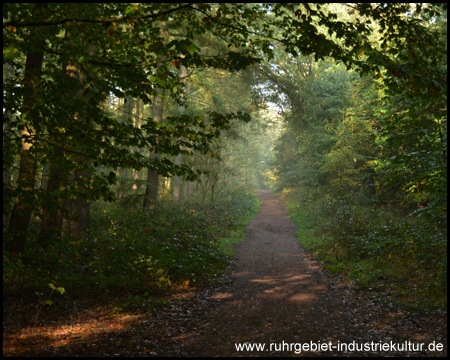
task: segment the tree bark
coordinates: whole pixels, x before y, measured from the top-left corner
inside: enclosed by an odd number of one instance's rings
[[[3,145],[5,145],[5,141],[9,141],[11,137],[11,126],[12,114],[10,109],[6,109],[3,118]],[[4,191],[10,186],[11,178],[11,174],[12,158],[5,160],[5,153],[3,159],[3,187]],[[3,207],[8,210],[3,212],[3,227],[6,228],[9,226],[9,213],[12,204],[9,200],[4,198],[4,202]],[[13,68],[10,64],[6,63],[3,68],[3,85],[5,85],[5,82],[12,77],[13,72]],[[3,149],[5,150],[5,146]]]
[[[143,116],[143,102],[140,98],[136,98],[136,108],[134,124],[136,128],[141,128]],[[133,169],[133,173],[132,174],[133,178],[133,182],[131,188],[131,192],[133,193],[139,189],[138,183],[140,175],[140,171],[135,169]],[[134,151],[138,151],[137,147]]]
[[[32,213],[35,207],[33,203],[33,195],[37,165],[36,155],[31,149],[33,144],[27,140],[33,138],[35,131],[33,124],[37,124],[39,115],[33,108],[33,104],[40,95],[39,90],[41,79],[43,60],[43,50],[36,50],[29,53],[26,60],[24,80],[24,88],[26,89],[23,101],[22,116],[24,116],[28,124],[22,131],[22,145],[20,159],[20,166],[17,186],[22,194],[17,197],[12,211],[9,226],[9,231],[12,236],[12,240],[5,245],[5,250],[12,254],[22,253],[25,249],[28,229]]]
[[[63,231],[65,235],[78,237],[85,233],[89,227],[90,205],[82,196],[77,198],[64,201],[64,206],[69,212],[71,217],[63,223]],[[92,175],[89,169],[90,161],[82,156],[75,162],[83,163],[82,169],[73,171],[73,176],[69,176],[68,185],[74,185],[77,190],[84,189],[83,191],[89,191],[84,184],[89,184]],[[79,79],[81,86],[86,81],[86,75],[75,65],[67,65],[66,70],[69,76],[76,77]],[[88,115],[86,112],[87,106],[78,112],[73,120],[76,121],[87,124],[89,122]],[[87,101],[82,86],[75,91],[73,96]]]
[[[173,181],[173,201],[178,202],[183,198],[183,178],[180,176],[174,176]],[[181,100],[186,101],[186,97],[190,91],[190,86],[185,77],[188,75],[187,69],[183,66],[181,66],[180,73],[180,78],[182,78],[185,86],[184,93]],[[181,165],[183,158],[183,154],[178,154],[174,160],[175,165]],[[185,106],[183,102],[183,104],[179,106],[178,110],[180,114],[184,114],[185,110]]]
[[[119,168],[119,178],[120,176],[118,195],[118,199],[124,198],[128,193],[129,188],[128,187],[129,182],[128,181],[128,168]],[[133,97],[127,96],[125,99],[123,109],[123,119],[129,123],[133,123],[134,121],[133,111],[135,106],[135,102]]]
[[[159,183],[159,177],[158,172],[151,168],[148,168],[147,177],[147,185],[145,194],[144,199],[144,209],[152,209],[155,205],[157,200]],[[156,88],[156,93],[153,98],[152,117],[154,121],[158,122],[162,122],[163,117],[164,103],[164,89],[160,88]],[[169,36],[167,29],[165,29],[165,25],[162,21],[160,30],[162,39],[166,43],[168,42]],[[152,158],[159,156],[154,153],[150,153],[148,157]],[[157,73],[160,68],[160,64],[157,67]],[[164,56],[161,56],[161,60],[165,60]]]
[[[63,200],[58,200],[56,204],[52,204],[50,208],[43,210],[41,226],[40,243],[45,249],[52,241],[59,241],[62,235],[63,215],[61,208],[63,205]],[[58,160],[63,158],[64,152],[61,142],[55,136],[55,143],[61,145],[55,145],[53,148],[53,157],[55,160],[50,164],[50,168],[48,176],[46,191],[52,193],[59,191],[61,187],[67,180],[67,175],[59,164],[57,164]]]
[[[145,194],[144,199],[144,209],[152,209],[155,205],[157,200],[159,181],[159,177],[158,173],[151,168],[148,168],[147,181],[147,185]],[[153,103],[152,114],[153,120],[157,122],[161,122],[163,117],[164,103],[164,89],[156,89],[156,95],[154,96]],[[150,158],[158,156],[155,153],[150,154]]]

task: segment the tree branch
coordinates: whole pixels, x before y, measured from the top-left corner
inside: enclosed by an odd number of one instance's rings
[[[108,23],[119,22],[127,20],[140,20],[147,19],[158,18],[162,16],[167,15],[185,8],[190,8],[193,3],[187,3],[176,8],[161,12],[156,14],[128,16],[123,16],[118,18],[106,19],[98,19],[96,20],[90,19],[68,18],[52,22],[48,22],[38,21],[34,22],[22,23],[17,20],[12,20],[2,24],[4,29],[9,26],[20,27],[45,26],[54,26],[61,25],[67,22],[95,23]]]

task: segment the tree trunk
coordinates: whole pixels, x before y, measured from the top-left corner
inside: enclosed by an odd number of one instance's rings
[[[157,172],[150,168],[148,168],[147,186],[144,198],[144,209],[152,209],[155,205],[157,200],[159,177]],[[164,90],[162,89],[156,89],[157,94],[154,96],[153,103],[152,114],[153,120],[157,122],[161,122],[163,117],[164,101],[164,96],[163,98]],[[153,158],[157,156],[155,153],[150,154],[150,158]]]
[[[143,116],[143,101],[139,98],[137,98],[135,102],[136,104],[136,108],[134,120],[134,124],[136,128],[141,128]],[[133,181],[131,188],[131,192],[133,193],[138,190],[138,182],[140,175],[140,171],[135,169],[134,168],[132,173]],[[133,150],[138,151],[137,147]]]
[[[159,177],[158,173],[151,168],[148,168],[147,181],[147,185],[145,194],[144,199],[144,209],[152,209],[155,205],[157,200],[159,181]],[[156,88],[156,93],[153,99],[152,116],[153,120],[157,122],[161,122],[163,118],[164,102],[164,89],[160,88]],[[168,41],[169,35],[167,31],[164,26],[164,23],[161,23],[161,35],[164,42],[167,43]],[[152,158],[159,156],[152,152],[149,156]],[[160,67],[161,66],[157,66],[157,73]],[[165,58],[161,56],[161,60],[165,60]]]
[[[3,145],[5,146],[5,142],[9,142],[12,133],[10,127],[11,126],[12,114],[10,109],[5,109],[3,120]],[[11,167],[13,162],[13,158],[5,158],[5,154],[3,152],[3,187],[4,191],[10,186],[11,178]],[[4,199],[3,207],[8,210],[3,212],[3,228],[7,228],[9,224],[9,212],[11,209],[11,205],[10,199]],[[3,68],[3,85],[5,85],[5,82],[12,77],[13,71],[12,66],[6,63]],[[5,151],[5,147],[3,148]]]
[[[155,205],[157,200],[159,183],[159,178],[158,173],[149,168],[148,170],[146,192],[145,191],[144,202],[144,209],[151,210],[153,209]]]
[[[65,207],[70,213],[71,218],[66,221],[63,225],[63,231],[66,235],[73,236],[79,236],[86,232],[89,227],[90,204],[82,197],[66,200],[64,203]],[[91,171],[88,169],[91,161],[82,157],[76,161],[84,164],[82,169],[73,171],[73,177],[69,180],[70,185],[74,185],[78,189],[83,189],[83,191],[90,191],[86,188],[86,184],[89,184],[91,177]],[[70,76],[77,77],[82,85],[85,81],[86,75],[82,73],[76,65],[68,65],[66,70]],[[79,111],[76,115],[73,121],[77,121],[83,123],[89,123],[88,115],[84,112],[87,107]],[[74,94],[75,97],[87,100],[83,92],[81,86]]]
[[[85,199],[81,198],[66,200],[65,206],[69,211],[72,218],[67,220],[64,225],[64,234],[69,236],[73,236],[77,237],[81,235],[86,232],[89,227],[90,223],[90,206]],[[90,172],[87,172],[82,173],[76,172],[74,176],[75,182],[77,178],[82,178],[87,175],[90,179]],[[82,182],[86,180],[80,180]]]
[[[182,196],[182,186],[183,178],[180,176],[174,176],[172,183],[173,199],[174,202],[178,202],[181,200]],[[175,158],[174,164],[177,165],[181,165],[183,157],[182,154],[178,154]]]
[[[53,241],[59,241],[62,235],[63,217],[62,211],[60,208],[63,204],[63,200],[58,200],[57,204],[54,204],[48,209],[43,210],[41,226],[40,242],[41,246],[46,247]],[[53,193],[60,190],[61,186],[67,181],[67,175],[64,171],[61,166],[56,163],[64,156],[64,151],[61,143],[56,136],[55,141],[56,144],[61,144],[60,146],[56,145],[53,148],[53,157],[55,160],[50,165],[47,183],[47,187],[45,190],[50,193]]]
[[[22,194],[17,197],[11,215],[9,226],[9,231],[12,236],[12,241],[6,244],[5,249],[12,254],[22,253],[25,249],[27,234],[32,212],[34,210],[33,195],[37,165],[36,155],[31,149],[32,143],[27,142],[27,138],[33,136],[35,131],[32,125],[38,123],[38,115],[37,111],[33,109],[33,104],[39,96],[39,90],[43,61],[43,51],[36,50],[29,53],[26,60],[24,80],[25,96],[24,94],[22,113],[25,117],[29,125],[22,130],[22,146],[20,158],[20,166],[17,186]]]
[[[118,198],[121,199],[125,197],[128,193],[129,187],[128,189],[129,184],[128,179],[128,168],[119,168],[119,176],[120,180],[119,183]],[[135,105],[134,97],[128,96],[125,99],[123,109],[123,120],[129,123],[134,123],[134,119],[133,112]]]
[[[182,189],[183,181],[182,177],[178,176],[174,176],[173,181],[173,200],[178,203],[182,199],[183,193]],[[183,66],[181,66],[180,73],[180,78],[182,78],[185,86],[184,93],[182,97],[182,101],[186,101],[186,97],[190,91],[190,86],[186,78],[188,74],[187,69]],[[181,165],[183,160],[183,154],[178,154],[174,160],[175,165]],[[183,104],[179,106],[178,110],[180,114],[184,114],[185,110],[185,106],[183,102]]]

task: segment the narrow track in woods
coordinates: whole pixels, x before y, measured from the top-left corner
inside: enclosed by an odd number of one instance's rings
[[[260,212],[247,226],[246,240],[236,245],[235,269],[225,282],[206,289],[175,294],[176,301],[149,314],[144,310],[116,315],[110,303],[95,307],[77,307],[57,318],[50,312],[43,326],[18,328],[11,319],[4,323],[4,356],[206,356],[447,356],[447,329],[446,312],[408,316],[405,311],[372,302],[367,292],[355,291],[352,285],[326,275],[318,262],[305,252],[295,237],[296,226],[289,218],[284,203],[269,191],[260,191],[256,194],[262,201]],[[351,346],[379,346],[368,351],[340,351],[336,347],[340,344]],[[303,351],[297,355],[299,344],[322,345],[317,351]],[[426,345],[434,343],[444,343],[444,351],[427,351]],[[402,351],[404,345],[424,344],[423,352],[417,352],[412,348]],[[261,349],[237,351],[236,346],[265,346]],[[385,351],[380,349],[383,344],[394,347]]]
[[[325,344],[320,351],[305,351],[298,355],[331,356],[335,355],[358,356],[376,356],[409,355],[418,353],[401,351],[399,346],[392,348],[397,351],[381,351],[374,344],[368,352],[338,351],[338,344],[368,344],[415,342],[429,343],[446,339],[446,324],[436,323],[430,319],[406,318],[403,313],[372,302],[364,293],[355,291],[350,284],[342,283],[325,275],[319,263],[313,260],[302,248],[295,236],[296,226],[288,216],[284,203],[269,191],[260,191],[256,194],[262,201],[260,213],[248,223],[246,240],[236,246],[236,267],[229,287],[209,296],[211,302],[207,308],[193,316],[196,321],[196,331],[185,334],[184,341],[180,344],[183,354],[198,356],[276,356],[297,355],[298,343]],[[265,344],[264,350],[237,351],[236,344]],[[435,331],[440,329],[443,337],[437,340]],[[423,327],[428,320],[428,329]],[[444,355],[441,351],[433,355]]]

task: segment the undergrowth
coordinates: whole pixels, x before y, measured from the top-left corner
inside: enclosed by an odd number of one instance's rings
[[[133,299],[144,294],[150,296],[194,285],[201,285],[223,273],[229,265],[229,238],[236,235],[250,216],[254,215],[258,205],[256,197],[244,189],[229,190],[223,198],[212,206],[198,203],[160,204],[152,211],[139,210],[128,205],[126,209],[119,204],[96,204],[91,211],[91,228],[88,234],[80,239],[63,237],[60,242],[46,249],[39,248],[37,241],[30,239],[29,250],[19,259],[11,260],[4,254],[3,280],[4,291],[26,289],[36,292],[47,291],[50,283],[65,289],[66,293],[82,296],[99,296],[115,294],[128,294],[128,299]]]
[[[367,204],[362,205],[349,196],[333,197],[326,197],[313,201],[303,194],[296,198],[291,196],[288,205],[290,216],[298,225],[298,238],[306,250],[313,252],[323,263],[328,272],[353,281],[359,289],[370,291],[381,301],[402,306],[412,311],[447,307],[447,233],[445,225],[433,223],[427,219],[409,216],[395,209]]]

